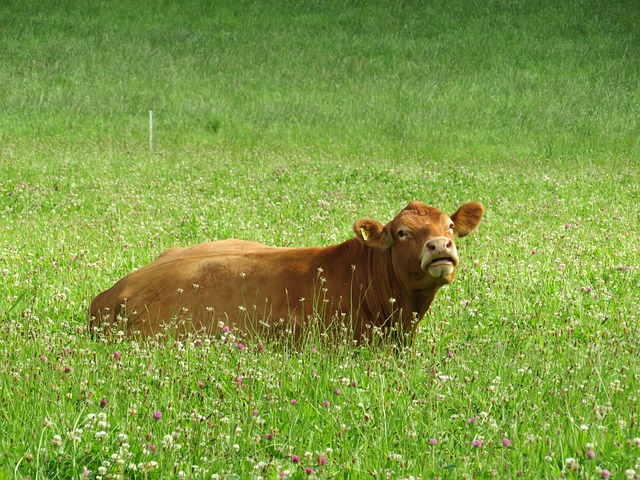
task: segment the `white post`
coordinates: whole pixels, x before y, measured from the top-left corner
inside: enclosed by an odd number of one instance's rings
[[[154,151],[153,150],[153,112],[149,110],[149,144],[150,152]]]

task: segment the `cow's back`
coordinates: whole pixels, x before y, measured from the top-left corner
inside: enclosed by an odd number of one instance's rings
[[[267,335],[278,332],[296,332],[302,324],[311,318],[317,318],[320,311],[326,317],[348,309],[350,289],[349,283],[351,267],[349,262],[334,265],[335,256],[332,247],[302,249],[271,247],[256,243],[236,240],[226,240],[201,244],[186,248],[173,248],[163,253],[153,262],[128,275],[94,299],[89,310],[93,328],[99,326],[113,328],[114,321],[121,324],[117,330],[138,331],[145,335],[161,332],[165,324],[174,324],[186,330],[215,330],[220,323],[243,332]]]

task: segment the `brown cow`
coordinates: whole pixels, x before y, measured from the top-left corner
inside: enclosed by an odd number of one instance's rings
[[[378,335],[385,338],[390,336],[400,343],[410,342],[418,322],[425,314],[441,286],[452,282],[459,262],[454,236],[465,237],[478,226],[483,215],[483,206],[476,202],[464,204],[450,217],[436,209],[414,200],[385,226],[373,219],[361,219],[354,223],[355,237],[340,244],[321,248],[278,248],[240,240],[228,240],[205,243],[186,248],[170,248],[151,263],[128,275],[93,300],[90,307],[90,326],[93,334],[115,329],[147,335],[162,331],[166,325],[175,325],[180,330],[213,332],[228,327],[240,333],[266,338],[285,335],[295,340],[311,331],[328,332],[334,326],[349,328],[356,343],[369,343]]]

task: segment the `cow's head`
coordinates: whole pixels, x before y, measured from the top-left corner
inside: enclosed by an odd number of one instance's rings
[[[413,201],[385,226],[373,219],[362,219],[355,222],[354,229],[357,238],[367,247],[385,251],[390,249],[393,266],[396,276],[408,290],[419,290],[452,282],[459,260],[454,238],[466,236],[478,226],[484,213],[482,204],[475,202],[466,203],[450,216],[421,202]]]

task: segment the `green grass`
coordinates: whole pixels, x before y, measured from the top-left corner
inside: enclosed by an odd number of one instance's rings
[[[61,1],[54,9],[12,1],[0,11],[3,31],[2,78],[3,111],[0,115],[3,139],[56,137],[100,139],[101,143],[126,139],[129,149],[145,148],[148,110],[156,111],[158,146],[233,143],[243,148],[252,145],[291,149],[309,148],[341,154],[388,152],[391,156],[411,150],[429,159],[469,156],[556,158],[613,154],[630,158],[638,153],[638,5],[629,1],[579,3],[550,1],[535,2],[455,2],[444,8],[413,2],[386,4],[379,2],[232,2],[205,6],[198,1],[151,5],[140,2],[113,2],[82,5]]]
[[[640,470],[640,433],[637,407],[640,394],[640,288],[639,77],[638,6],[633,2],[451,2],[445,7],[415,2],[240,2],[160,4],[56,2],[46,9],[36,2],[4,2],[0,13],[0,478],[82,478],[85,467],[92,478],[212,478],[275,478],[285,472],[304,479],[308,467],[317,478],[517,478],[600,478],[604,468],[615,478],[633,478]],[[349,238],[354,220],[369,216],[386,222],[414,198],[452,213],[463,201],[482,200],[488,213],[478,231],[460,241],[462,266],[454,283],[440,292],[412,348],[396,356],[385,349],[327,348],[320,340],[301,351],[249,341],[242,350],[227,337],[104,342],[89,339],[84,315],[91,297],[171,246],[234,237],[285,246],[326,245]],[[155,112],[154,152],[148,152],[148,110]]]

